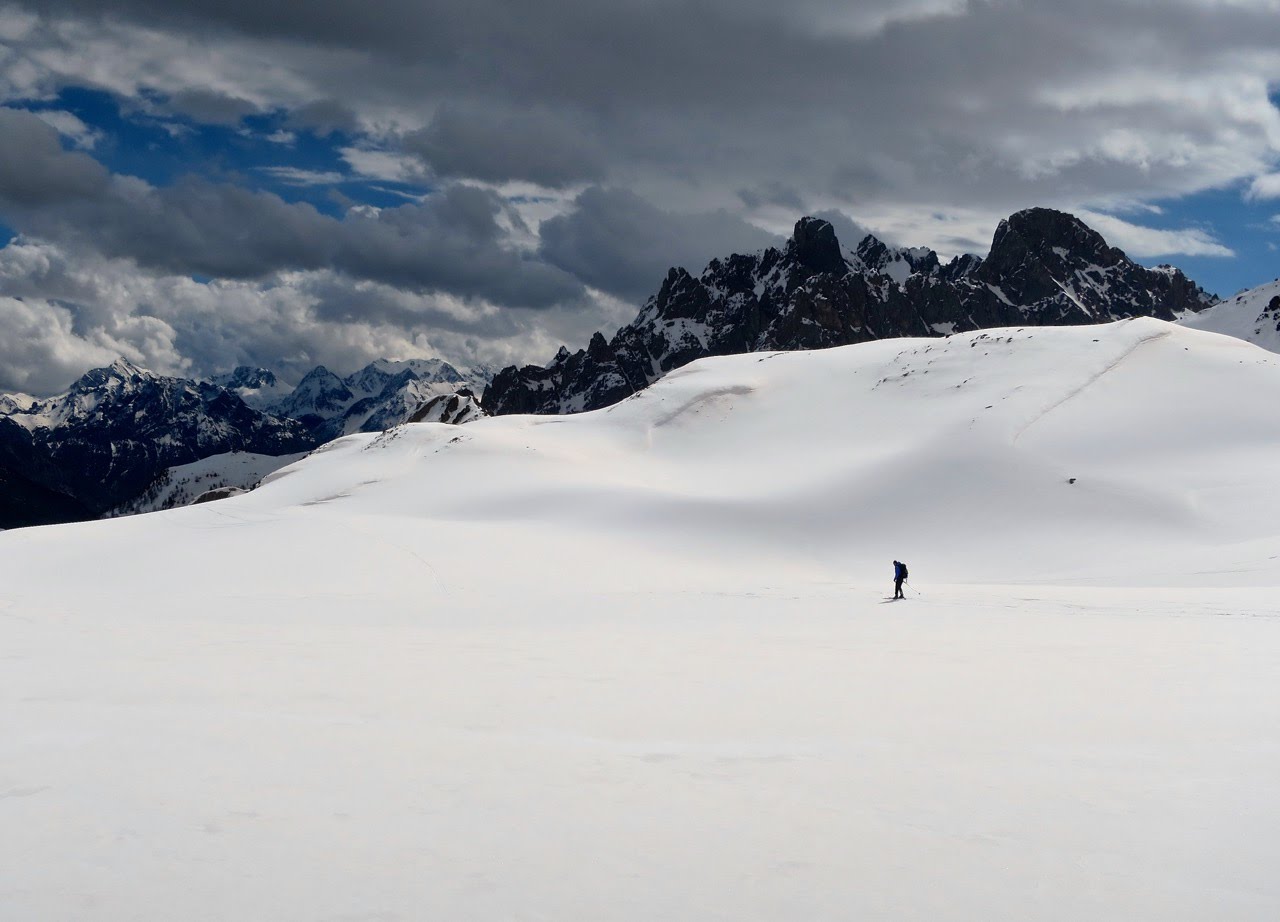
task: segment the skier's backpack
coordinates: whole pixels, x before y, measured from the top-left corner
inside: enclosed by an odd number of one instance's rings
[[[901,570],[902,578],[905,582],[909,578],[907,567],[904,562],[901,566]]]

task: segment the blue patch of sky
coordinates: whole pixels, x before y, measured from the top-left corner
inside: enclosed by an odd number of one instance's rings
[[[1197,228],[1234,252],[1234,256],[1192,256],[1177,254],[1139,259],[1145,265],[1173,264],[1207,290],[1225,298],[1245,289],[1269,282],[1280,276],[1280,223],[1270,220],[1280,212],[1280,200],[1247,201],[1245,194],[1249,183],[1241,183],[1226,188],[1207,191],[1177,199],[1157,202],[1162,213],[1127,215],[1127,219],[1142,225],[1160,229],[1174,230]]]
[[[102,136],[89,153],[113,173],[139,177],[156,186],[167,186],[191,174],[213,182],[227,182],[248,188],[271,192],[290,202],[308,202],[321,212],[339,217],[353,202],[391,208],[430,190],[417,186],[353,175],[340,153],[341,148],[353,145],[357,139],[340,131],[322,135],[310,131],[286,129],[284,113],[246,116],[235,125],[206,124],[166,112],[161,97],[150,97],[146,105],[122,104],[110,93],[82,88],[66,88],[54,100],[28,106],[32,110],[64,110],[73,113]],[[321,174],[340,174],[339,182],[307,184],[291,181],[289,175],[271,171],[275,167]]]
[[[1280,200],[1249,200],[1246,195],[1250,182],[1243,181],[1232,185],[1187,196],[1155,202],[1161,210],[1159,214],[1124,215],[1126,219],[1145,226],[1170,230],[1198,228],[1234,252],[1234,256],[1191,256],[1179,254],[1139,259],[1141,263],[1152,266],[1163,263],[1175,265],[1205,289],[1226,299],[1240,291],[1273,281],[1280,277]],[[1280,90],[1268,94],[1271,104],[1280,109]],[[1280,168],[1278,156],[1271,169]]]

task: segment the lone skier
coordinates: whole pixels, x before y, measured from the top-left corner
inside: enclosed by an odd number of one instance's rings
[[[894,569],[894,580],[895,592],[894,599],[905,598],[902,589],[903,582],[908,578],[908,570],[905,564],[899,561],[893,561]]]

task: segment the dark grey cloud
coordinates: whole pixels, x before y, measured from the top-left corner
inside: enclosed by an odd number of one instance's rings
[[[852,249],[871,232],[846,214],[834,209],[816,211],[814,215],[830,222],[841,245],[847,249]],[[895,240],[887,240],[888,243],[900,243]]]
[[[187,115],[200,123],[236,126],[246,116],[260,112],[259,106],[252,102],[237,96],[203,88],[188,88],[173,94],[167,99],[164,108]]]
[[[775,206],[790,209],[800,213],[804,208],[804,200],[799,190],[793,185],[777,180],[769,180],[737,190],[737,196],[748,208],[755,209],[767,206]]]
[[[276,113],[287,128],[350,136],[352,169],[423,184],[426,201],[374,212],[354,208],[341,218],[205,176],[159,189],[105,172],[90,156],[62,151],[54,135],[10,115],[0,129],[0,209],[14,226],[57,242],[70,255],[135,261],[147,278],[202,274],[232,280],[245,317],[216,340],[166,314],[178,352],[210,362],[253,324],[272,329],[271,348],[312,358],[366,339],[403,348],[428,327],[474,354],[519,351],[510,344],[607,326],[618,305],[583,301],[583,284],[634,303],[651,294],[672,263],[698,271],[709,257],[773,242],[756,224],[784,234],[799,214],[818,209],[836,222],[847,246],[867,227],[888,242],[983,252],[998,218],[1027,205],[1102,209],[1243,184],[1280,168],[1280,116],[1266,93],[1280,83],[1280,19],[1271,0],[800,0],[552,0],[527,5],[501,0],[324,0],[271,4],[253,0],[52,0],[21,4],[42,15],[36,26],[6,29],[7,56],[0,54],[0,93],[10,100],[49,98],[62,86],[96,86],[135,106],[231,125],[251,111]],[[154,328],[92,319],[87,294],[79,318],[106,343],[146,336],[148,355],[168,355]],[[290,292],[295,301],[273,301],[267,287],[282,268],[307,274]],[[463,183],[502,188],[512,181],[545,187],[519,200]],[[1140,237],[1121,221],[1107,235],[1131,250]],[[294,330],[300,316],[321,325],[324,339]],[[1158,246],[1204,246],[1184,233]],[[273,326],[267,303],[296,321]],[[536,318],[494,305],[542,307]],[[432,175],[454,186],[428,190]]]
[[[192,177],[161,189],[124,177],[110,177],[91,157],[62,150],[54,130],[30,113],[0,110],[0,176],[0,213],[14,227],[49,239],[72,243],[110,257],[125,257],[144,267],[165,272],[239,279],[261,278],[284,269],[328,269],[416,290],[439,290],[464,298],[477,297],[505,305],[538,308],[576,300],[582,296],[582,284],[564,271],[508,246],[498,219],[508,207],[494,191],[455,185],[423,201],[378,211],[354,209],[341,219],[321,213],[308,203],[290,203],[273,194]]]
[[[656,291],[669,268],[680,264],[696,274],[714,257],[733,252],[750,252],[780,242],[779,238],[724,211],[693,214],[679,214],[658,209],[627,190],[592,187],[578,196],[571,211],[544,222],[541,228],[542,255],[550,262],[597,288],[637,303]]]
[[[404,136],[403,148],[422,157],[438,176],[471,178],[499,183],[514,180],[523,180],[552,188],[600,178],[606,171],[606,154],[600,143],[572,115],[538,108],[513,111],[445,104],[437,111],[428,127]]]
[[[357,5],[335,0],[298,3],[49,0],[30,8],[152,27],[133,47],[103,47],[86,53],[81,80],[129,71],[110,86],[151,80],[176,99],[207,82],[210,61],[190,68],[146,58],[159,28],[227,53],[218,92],[291,111],[324,105],[379,124],[379,144],[423,156],[444,176],[493,181],[524,179],[553,186],[589,181],[629,187],[667,209],[843,206],[872,223],[901,207],[981,211],[986,224],[1028,202],[1066,206],[1177,195],[1251,176],[1275,160],[1280,123],[1265,91],[1280,78],[1280,17],[1267,1],[1167,0],[1155,15],[1150,0],[801,0],[789,4],[752,0],[556,0],[531,5],[484,0],[371,0]],[[269,56],[274,68],[243,66]],[[94,67],[94,56],[125,58]],[[130,71],[128,58],[147,60]]]
[[[63,151],[57,131],[40,119],[25,112],[0,107],[0,200],[22,209],[42,208],[99,196],[107,189],[110,174],[88,154]]]
[[[287,111],[285,119],[285,126],[290,129],[310,130],[321,136],[326,136],[338,131],[352,133],[358,130],[359,120],[352,108],[332,98],[321,98],[295,107]]]

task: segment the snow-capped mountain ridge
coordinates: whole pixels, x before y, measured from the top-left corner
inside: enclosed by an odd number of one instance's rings
[[[247,406],[237,395],[218,385],[159,375],[120,358],[109,366],[88,371],[62,395],[12,404],[13,409],[0,416],[0,465],[44,489],[71,499],[95,514],[120,504],[144,489],[166,468],[224,452],[239,450],[275,455],[307,450],[316,443],[298,422],[263,414]],[[0,528],[24,522],[5,521]]]
[[[933,252],[924,248],[895,249],[868,235],[846,256],[830,222],[812,217],[801,218],[786,246],[712,260],[697,279],[682,267],[673,268],[633,321],[608,339],[598,332],[585,349],[573,353],[563,348],[547,366],[509,367],[496,374],[482,401],[492,414],[522,413],[559,414],[605,407],[641,389],[673,369],[701,357],[759,351],[812,349],[901,336],[932,335],[1003,326],[1094,323],[1141,315],[1171,320],[1183,312],[1200,310],[1216,301],[1178,271],[1151,270],[1134,263],[1076,217],[1047,209],[1027,209],[1000,223],[987,259],[961,255],[943,266]]]
[[[309,372],[292,392],[270,407],[274,413],[303,421],[321,441],[358,431],[379,431],[401,422],[431,398],[465,389],[483,390],[493,374],[486,366],[476,366],[463,371],[440,359],[391,360],[375,360],[343,379],[321,365]]]
[[[1270,351],[1280,353],[1280,278],[1274,281],[1240,293],[1204,311],[1185,315],[1178,321],[1187,327],[1231,335],[1253,343]]]
[[[126,503],[164,478],[168,469],[231,451],[281,456],[307,450],[328,439],[354,431],[377,431],[399,424],[438,395],[449,395],[487,381],[488,369],[482,366],[462,372],[442,360],[374,361],[344,379],[318,365],[293,390],[282,385],[271,370],[244,366],[203,381],[160,375],[121,357],[108,366],[87,371],[65,393],[41,399],[22,394],[0,395],[0,464],[9,490],[17,495],[11,512],[0,511],[0,528],[86,517]]]

